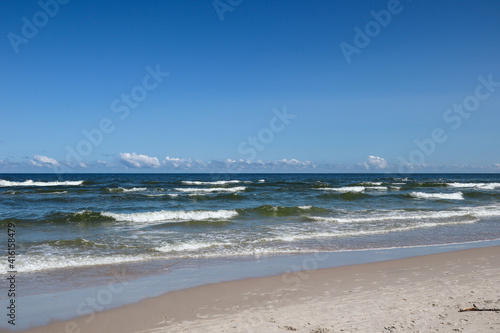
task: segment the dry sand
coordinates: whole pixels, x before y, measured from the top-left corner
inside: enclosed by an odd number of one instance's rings
[[[64,322],[60,322],[27,331],[34,333],[46,332],[55,333],[69,332],[116,333],[138,332],[145,333],[176,332],[323,332],[500,332],[500,312],[459,312],[459,308],[469,308],[474,304],[480,308],[500,308],[500,247],[490,247],[451,252],[376,263],[300,272],[270,277],[220,283],[173,292],[133,304]]]

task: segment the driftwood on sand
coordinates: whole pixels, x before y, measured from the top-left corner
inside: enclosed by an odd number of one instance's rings
[[[500,308],[478,308],[474,303],[472,308],[470,308],[460,309],[459,312],[474,311],[493,311],[500,312]]]

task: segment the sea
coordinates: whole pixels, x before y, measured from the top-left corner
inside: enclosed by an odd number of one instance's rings
[[[460,243],[500,239],[500,174],[422,174],[402,175],[380,174],[0,174],[0,223],[7,239],[8,225],[14,226],[16,239],[16,271],[20,274],[131,263],[152,262],[159,260],[194,260],[198,263],[216,258],[242,258],[278,255]],[[0,275],[10,271],[5,259],[0,268]]]
[[[90,296],[100,300],[98,310],[113,308],[172,291],[205,284],[312,269],[379,261],[467,248],[500,245],[500,174],[218,174],[0,174],[0,238],[4,252],[0,267],[0,289],[5,291],[0,297],[2,308],[14,299],[16,306],[16,329],[24,329],[93,313],[87,302]],[[0,329],[13,327],[5,320],[0,322]]]

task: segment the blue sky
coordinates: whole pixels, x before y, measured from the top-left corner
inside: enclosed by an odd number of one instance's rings
[[[298,1],[198,0],[174,1],[21,0],[1,2],[0,91],[0,172],[213,172],[290,171],[313,172],[500,172],[500,158],[500,2],[495,0],[420,1]]]

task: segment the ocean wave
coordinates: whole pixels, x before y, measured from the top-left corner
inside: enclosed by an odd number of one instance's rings
[[[500,216],[500,207],[495,205],[490,205],[492,206],[486,206],[471,208],[462,208],[463,211],[465,211],[469,212],[475,216],[480,217],[493,217]]]
[[[428,182],[414,182],[406,183],[404,187],[407,188],[418,188],[437,187],[447,187],[447,184],[443,182],[436,182],[430,181]]]
[[[147,190],[147,188],[143,187],[137,188],[139,187],[134,187],[132,188],[122,188],[123,192],[138,192]]]
[[[110,217],[102,215],[101,213],[88,210],[84,210],[79,212],[69,213],[55,213],[51,214],[45,218],[47,222],[52,223],[89,223],[110,222],[115,220]]]
[[[166,197],[175,198],[179,197],[179,194],[164,193],[161,193],[157,194],[145,194],[146,197]]]
[[[367,188],[363,186],[348,186],[346,187],[333,188],[329,187],[323,188],[317,188],[321,190],[340,192],[342,193],[353,192],[362,192]]]
[[[223,210],[211,211],[207,210],[185,211],[180,210],[178,211],[159,211],[136,213],[130,213],[128,214],[122,213],[102,212],[101,215],[115,219],[116,221],[135,222],[141,223],[142,222],[158,222],[181,221],[190,221],[213,220],[227,220],[237,216],[238,212],[234,210]]]
[[[229,180],[225,181],[183,181],[181,182],[187,185],[220,185],[233,184],[242,183],[242,181],[238,180]]]
[[[83,248],[88,249],[101,248],[105,248],[110,247],[106,244],[100,243],[85,239],[80,237],[80,238],[68,240],[54,240],[42,243],[49,246],[57,247],[70,248]]]
[[[11,181],[0,179],[0,187],[32,186],[76,186],[81,185],[85,182],[83,180],[75,181],[54,181],[44,182],[29,180],[24,181],[20,182],[15,181]]]
[[[359,183],[359,185],[368,186],[378,186],[382,185],[382,182],[361,182],[363,183]]]
[[[379,222],[388,221],[423,220],[433,220],[437,219],[444,220],[448,220],[452,218],[476,220],[482,217],[491,217],[500,216],[500,206],[494,205],[489,206],[469,207],[458,208],[453,210],[430,211],[398,210],[366,211],[356,211],[357,215],[353,215],[348,217],[332,217],[308,216],[307,219],[324,222],[349,223]]]
[[[433,193],[415,192],[411,192],[409,195],[412,197],[419,199],[435,199],[440,200],[438,199],[447,200],[464,200],[463,194],[462,192],[448,193]]]
[[[46,270],[70,268],[90,266],[110,265],[131,262],[143,261],[151,258],[150,256],[142,255],[123,255],[101,256],[55,255],[17,255],[16,267],[18,272],[26,273]],[[0,274],[7,274],[6,266],[0,266]]]
[[[500,216],[500,207],[493,205],[491,206],[487,206],[460,208],[453,210],[431,211],[416,211],[394,210],[375,212],[357,212],[360,214],[346,217],[329,217],[309,216],[307,219],[320,222],[351,223],[357,223],[393,221],[420,220],[443,220],[458,219],[476,221],[482,217],[489,217]],[[369,215],[369,217],[364,216]]]
[[[366,186],[366,189],[369,190],[388,191],[388,187],[384,186]]]
[[[156,251],[167,253],[172,252],[183,252],[194,251],[207,248],[227,245],[227,243],[215,242],[206,242],[191,241],[177,244],[166,244],[155,248]]]
[[[42,191],[37,193],[46,194],[53,195],[68,194],[68,191]]]
[[[208,198],[214,193],[212,192],[197,192],[195,193],[188,193],[187,196],[190,197],[200,197],[209,199]]]
[[[244,196],[239,194],[239,192],[233,192],[235,193],[227,192],[210,192],[206,193],[170,193],[148,194],[144,194],[144,197],[155,199],[166,200],[170,200],[174,199],[179,202],[184,201],[188,201],[192,202],[193,200],[200,201],[207,201],[211,200],[215,201],[232,200],[245,200]]]
[[[469,198],[475,199],[482,198],[489,198],[500,199],[500,193],[496,192],[491,192],[473,191],[468,191],[464,192],[464,197]]]
[[[349,230],[339,230],[324,232],[326,231],[320,231],[308,233],[290,233],[288,234],[284,233],[278,236],[262,238],[260,241],[265,242],[277,242],[275,241],[291,242],[312,239],[326,238],[347,237],[360,236],[384,234],[396,232],[401,232],[424,228],[430,228],[449,225],[470,224],[475,223],[476,221],[469,220],[471,221],[460,221],[438,222],[426,222],[405,226],[395,226],[382,229],[362,230],[355,231]]]
[[[446,184],[450,187],[461,188],[473,188],[489,190],[500,188],[500,183],[464,183],[454,182],[452,183],[448,183]]]
[[[147,188],[143,187],[137,188],[139,187],[127,188],[119,187],[117,188],[105,188],[106,191],[111,192],[123,193],[130,192],[138,192],[147,190]]]
[[[158,258],[158,254],[139,254],[135,255],[117,255],[95,256],[67,255],[18,255],[16,264],[18,273],[24,273],[37,272],[46,270],[65,269],[96,266],[112,265],[144,261]],[[230,246],[226,248],[227,244],[212,242],[209,243],[168,245],[161,246],[153,249],[164,254],[160,258],[167,259],[172,259],[185,258],[188,251],[190,258],[213,258],[257,255],[276,254],[306,252],[314,252],[312,251],[301,251],[301,249],[293,249],[269,247],[247,247],[243,248],[235,246]],[[7,267],[3,264],[0,268],[0,274],[7,274]],[[211,247],[218,247],[217,251],[202,251]]]
[[[326,193],[319,196],[320,198],[327,199],[339,199],[347,201],[351,201],[367,199],[374,196],[360,192],[343,192],[345,193],[339,192],[335,192],[333,193]]]
[[[277,217],[297,216],[301,216],[307,213],[316,213],[318,214],[331,212],[329,210],[324,208],[312,206],[303,206],[287,207],[281,206],[264,205],[254,208],[237,210],[243,214],[254,214],[262,216]]]
[[[224,192],[238,192],[245,191],[247,187],[241,186],[237,186],[239,187],[234,187],[224,188],[226,187],[218,188],[175,188],[174,190],[179,192],[188,193],[203,193]]]
[[[349,217],[317,217],[313,216],[308,218],[312,220],[324,222],[349,223],[359,223],[372,222],[391,221],[417,220],[432,219],[440,219],[463,216],[469,213],[451,211],[449,212],[444,212],[440,211],[434,212],[420,212],[412,213],[414,212],[396,211],[392,211],[385,214],[383,213],[379,214],[375,213],[370,214],[370,217],[359,217],[355,216]]]

